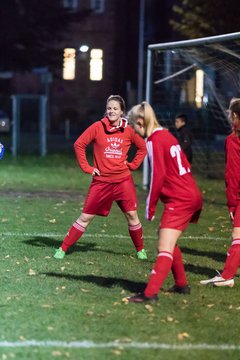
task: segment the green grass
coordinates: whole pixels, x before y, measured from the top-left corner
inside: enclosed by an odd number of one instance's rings
[[[156,230],[159,222],[147,223],[144,219],[145,192],[141,190],[141,172],[134,173],[139,199],[139,213],[143,225],[146,247],[149,257],[147,263],[136,260],[133,246],[128,236],[127,225],[119,209],[114,205],[108,218],[96,217],[84,236],[62,261],[53,260],[54,248],[60,245],[65,234],[80,213],[90,178],[79,170],[74,157],[53,155],[43,159],[31,157],[13,159],[6,157],[1,161],[0,197],[1,247],[1,297],[0,304],[1,342],[50,341],[86,341],[100,344],[119,341],[119,346],[107,348],[27,347],[0,347],[0,359],[86,359],[90,360],[121,359],[188,359],[195,360],[207,357],[212,360],[222,358],[240,359],[240,350],[174,349],[174,345],[178,346],[203,344],[214,345],[240,345],[240,327],[238,319],[240,314],[239,293],[240,280],[237,276],[234,289],[218,289],[199,286],[199,280],[213,276],[215,269],[222,269],[231,236],[231,228],[225,204],[224,183],[220,181],[197,179],[205,199],[204,209],[199,224],[190,226],[178,243],[182,249],[188,278],[192,291],[191,296],[171,295],[161,292],[159,303],[150,306],[127,304],[122,301],[124,297],[144,288],[156,256]],[[132,343],[167,344],[171,349],[141,349],[124,346]],[[170,274],[164,285],[164,290],[174,283]],[[158,216],[162,212],[159,205]]]

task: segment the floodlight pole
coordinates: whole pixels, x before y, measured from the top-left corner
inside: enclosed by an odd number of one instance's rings
[[[19,120],[20,114],[20,107],[19,103],[18,98],[15,94],[11,96],[12,100],[12,150],[12,155],[15,157],[17,154],[18,149],[19,145],[19,128],[20,124]]]
[[[146,100],[149,104],[151,101],[151,94],[152,90],[151,86],[152,82],[152,52],[148,47],[147,54],[147,65],[146,84]],[[149,181],[149,167],[148,160],[147,156],[146,156],[143,162],[143,179],[142,186],[144,190],[148,189]]]
[[[40,110],[39,108],[40,114],[39,124],[40,146],[40,155],[42,156],[46,156],[47,152],[47,125],[48,105],[48,97],[46,96],[41,96],[39,100],[40,102]]]
[[[144,58],[144,30],[145,22],[144,18],[145,14],[145,0],[140,0],[139,19],[139,37],[138,56],[138,92],[137,96],[138,102],[139,104],[143,99],[143,76],[144,70],[143,72]]]

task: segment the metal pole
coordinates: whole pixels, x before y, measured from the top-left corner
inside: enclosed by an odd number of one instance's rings
[[[15,95],[13,95],[11,96],[12,100],[12,155],[14,156],[18,155],[17,154],[19,139],[19,100],[17,96]]]
[[[148,48],[147,55],[147,65],[146,84],[146,101],[150,103],[151,99],[151,94],[152,70],[152,51],[149,49]],[[143,181],[142,186],[144,190],[148,189],[149,181],[149,167],[148,160],[147,156],[146,156],[143,162]]]
[[[46,96],[40,96],[40,118],[39,122],[40,128],[40,154],[41,156],[45,156],[47,153],[47,137],[46,133],[47,127],[47,100],[48,100]]]
[[[144,21],[145,13],[145,0],[140,0],[139,19],[139,38],[138,57],[138,92],[137,96],[138,102],[139,104],[143,99],[143,76],[144,70],[143,72],[144,58],[144,29],[145,19]]]

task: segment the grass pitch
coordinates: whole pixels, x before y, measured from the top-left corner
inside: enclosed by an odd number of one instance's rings
[[[0,359],[86,359],[90,360],[121,359],[194,359],[240,358],[240,327],[238,319],[240,314],[239,292],[240,282],[237,275],[234,288],[226,289],[200,286],[199,281],[215,275],[215,269],[221,270],[231,238],[231,227],[226,207],[223,181],[197,179],[205,200],[203,213],[198,225],[191,225],[178,242],[182,250],[188,278],[192,291],[190,296],[174,295],[161,291],[159,303],[152,305],[128,304],[121,299],[144,288],[156,257],[158,219],[149,224],[144,219],[145,200],[147,193],[141,190],[141,172],[134,173],[139,199],[139,213],[143,226],[146,248],[150,259],[144,263],[136,259],[135,251],[128,234],[126,219],[115,204],[108,218],[96,217],[82,238],[62,261],[53,259],[54,249],[60,245],[68,229],[80,214],[90,179],[79,169],[73,156],[56,156],[43,159],[30,157],[14,159],[5,156],[1,162],[0,197],[1,247],[1,283],[0,320],[1,324]],[[170,274],[163,286],[165,290],[174,283]],[[159,204],[158,218],[162,208]]]

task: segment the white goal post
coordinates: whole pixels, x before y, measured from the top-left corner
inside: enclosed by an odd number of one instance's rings
[[[193,170],[209,177],[221,177],[224,169],[224,150],[223,146],[225,137],[231,131],[226,113],[226,109],[231,98],[240,96],[240,32],[182,41],[154,44],[148,45],[147,56],[146,89],[146,99],[153,107],[160,123],[174,133],[174,118],[179,113],[184,113],[188,116],[190,129],[193,135]],[[145,158],[143,166],[143,188],[147,188],[149,183],[148,162]]]

